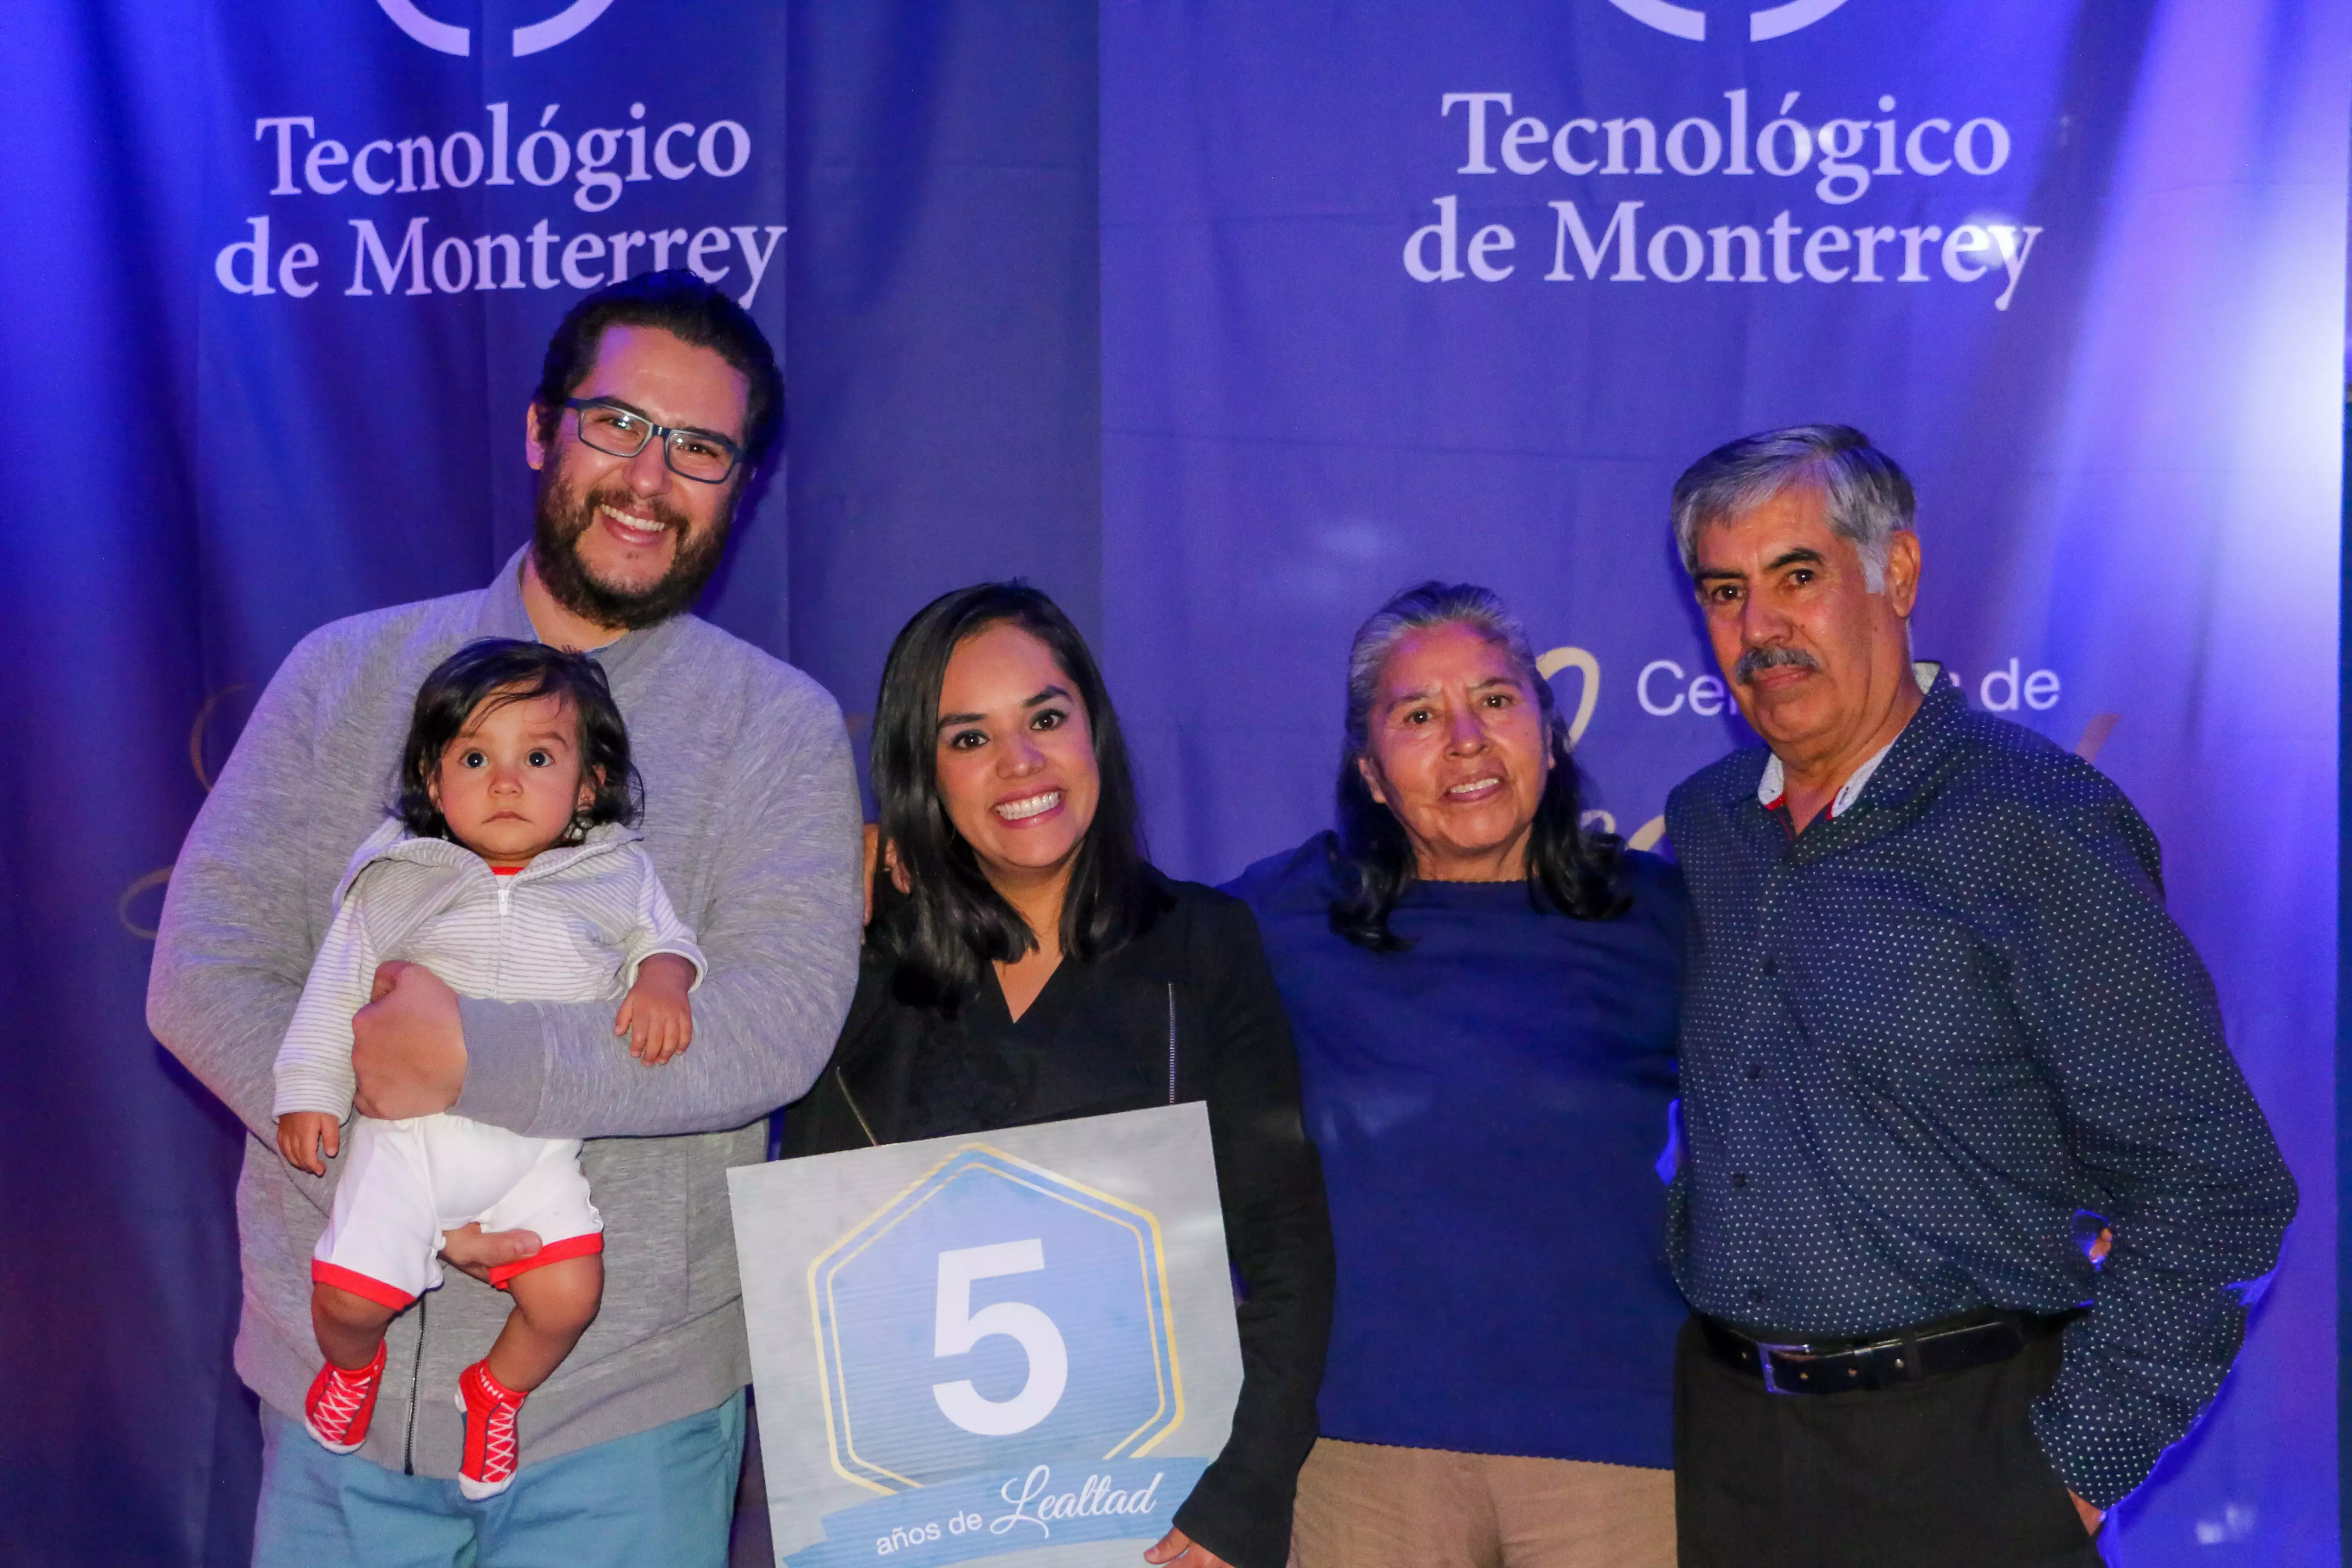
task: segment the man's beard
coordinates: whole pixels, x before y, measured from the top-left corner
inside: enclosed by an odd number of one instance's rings
[[[631,632],[668,619],[693,607],[720,563],[731,524],[731,504],[700,535],[690,534],[686,518],[669,507],[630,495],[625,489],[578,495],[553,475],[541,478],[535,504],[533,562],[540,581],[560,605],[596,626]],[[593,578],[578,552],[579,541],[597,519],[599,507],[607,504],[631,515],[647,515],[671,531],[676,540],[671,565],[658,580],[640,590],[619,589]]]

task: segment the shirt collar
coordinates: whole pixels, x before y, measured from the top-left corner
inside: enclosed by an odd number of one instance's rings
[[[1900,731],[1896,737],[1860,764],[1833,797],[1825,815],[1832,821],[1851,808],[1901,736]],[[1776,752],[1769,756],[1757,787],[1757,800],[1766,810],[1779,806],[1785,790],[1785,767]],[[1912,669],[1924,695],[1933,690],[1941,671],[1941,663],[1916,660]]]
[[[541,640],[524,605],[520,589],[520,576],[530,545],[527,543],[509,557],[483,594],[478,610],[476,628],[478,635],[534,642]]]
[[[1861,764],[1840,789],[1828,807],[1827,816],[1832,820],[1843,814],[1860,795],[1863,790],[1894,746],[1891,742]],[[1784,769],[1780,759],[1776,754],[1769,757],[1759,783],[1757,796],[1759,804],[1769,810],[1779,805],[1785,788]]]

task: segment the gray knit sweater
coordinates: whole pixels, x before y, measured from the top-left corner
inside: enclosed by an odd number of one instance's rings
[[[859,800],[838,707],[807,677],[693,616],[680,616],[600,649],[646,787],[645,848],[709,961],[690,1050],[658,1069],[640,1066],[614,1036],[612,1004],[460,1002],[469,1062],[457,1113],[532,1136],[588,1138],[583,1163],[607,1226],[603,1310],[572,1354],[523,1409],[526,1458],[541,1459],[711,1408],[749,1380],[724,1171],[764,1157],[764,1113],[801,1094],[828,1058],[856,983]],[[237,1194],[245,1296],[236,1355],[240,1374],[272,1407],[295,1417],[320,1358],[310,1322],[309,1262],[340,1173],[318,1180],[289,1168],[274,1150],[273,1060],[331,915],[332,896],[353,849],[384,816],[415,690],[431,667],[475,637],[534,637],[519,593],[520,553],[487,590],[364,615],[325,626],[299,644],[269,684],[192,829],[172,876],[151,979],[148,1016],[153,1033],[252,1130]],[[392,1326],[389,1376],[363,1454],[386,1468],[453,1478],[460,1452],[456,1374],[487,1352],[507,1313],[508,1298],[457,1273]]]

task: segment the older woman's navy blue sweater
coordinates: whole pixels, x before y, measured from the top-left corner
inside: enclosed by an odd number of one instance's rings
[[[1686,911],[1680,874],[1661,858],[1628,853],[1622,879],[1633,907],[1617,920],[1587,922],[1533,907],[1526,884],[1420,883],[1403,897],[1391,924],[1412,946],[1385,955],[1352,944],[1330,930],[1328,834],[1253,867],[1226,889],[1253,907],[1297,1041],[1307,1125],[1322,1155],[1339,1268],[1333,1330],[1318,1410],[1323,1436],[1368,1443],[1668,1468],[1674,1337],[1687,1313],[1664,1264],[1664,1151],[1676,1082],[1676,1019]]]

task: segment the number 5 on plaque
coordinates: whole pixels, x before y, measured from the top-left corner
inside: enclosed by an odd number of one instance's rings
[[[1003,1436],[1025,1431],[1045,1419],[1058,1405],[1067,1383],[1067,1349],[1055,1322],[1040,1308],[1020,1301],[1000,1301],[974,1312],[971,1309],[971,1287],[977,1280],[1043,1270],[1045,1265],[1042,1239],[1031,1239],[946,1251],[939,1254],[934,1356],[941,1358],[963,1355],[986,1338],[1003,1334],[1021,1345],[1028,1365],[1023,1387],[1010,1399],[993,1402],[982,1396],[969,1379],[935,1383],[930,1391],[940,1411],[960,1428],[982,1436]]]

